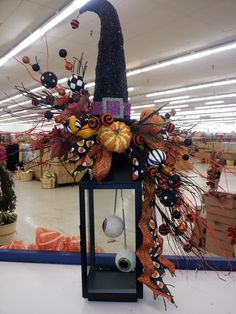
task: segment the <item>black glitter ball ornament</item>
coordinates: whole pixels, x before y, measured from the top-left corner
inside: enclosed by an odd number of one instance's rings
[[[51,111],[47,111],[44,113],[44,117],[49,120],[51,120],[53,117],[53,113]]]
[[[98,55],[96,69],[96,74],[94,96],[94,101],[102,101],[103,97],[122,98],[124,102],[128,102],[128,97],[126,73],[126,68],[123,44],[123,36],[118,15],[114,7],[106,0],[100,0],[98,1],[90,1],[80,8],[80,15],[88,11],[97,13],[101,21],[101,27],[100,38],[98,46]]]
[[[65,58],[67,55],[67,51],[64,49],[60,49],[59,51],[59,55],[60,57]]]
[[[40,67],[38,63],[32,65],[32,70],[36,72],[38,72],[40,69]]]
[[[171,218],[178,219],[182,216],[181,215],[180,212],[178,210],[174,210],[171,215],[173,217]]]
[[[58,80],[56,75],[52,72],[44,72],[41,76],[41,82],[44,87],[49,88],[53,88],[57,86],[57,82]]]
[[[186,161],[189,160],[189,155],[188,154],[184,154],[182,157],[182,159]]]
[[[159,197],[160,199],[160,201],[164,206],[169,207],[174,206],[178,200],[178,196],[175,190],[171,189],[166,189],[162,190]]]
[[[168,113],[166,113],[165,116],[166,119],[170,119],[171,115]]]
[[[83,89],[84,89],[85,84],[82,77],[77,75],[72,75],[69,79],[67,83],[67,84],[72,92],[78,92]]]
[[[186,146],[191,146],[192,144],[192,139],[190,138],[188,138],[184,140],[185,147]]]
[[[180,182],[181,179],[179,175],[177,174],[175,174],[169,178],[169,182],[170,184],[174,184],[174,185]]]

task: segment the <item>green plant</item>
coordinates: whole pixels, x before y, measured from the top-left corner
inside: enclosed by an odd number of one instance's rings
[[[17,218],[17,214],[15,213],[14,213],[16,206],[16,196],[14,190],[14,182],[12,176],[4,166],[5,165],[0,165],[0,225],[9,224],[15,222]]]

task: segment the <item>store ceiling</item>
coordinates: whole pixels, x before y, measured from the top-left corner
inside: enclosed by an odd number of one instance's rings
[[[127,67],[127,71],[167,60],[176,57],[223,44],[236,41],[236,0],[231,0],[110,0],[117,10],[119,15],[123,31]],[[147,93],[166,90],[232,78],[236,78],[236,49],[227,51],[203,58],[169,66],[128,77],[128,85],[135,88],[129,93],[132,106],[152,103],[157,99],[188,95],[190,98],[231,93],[236,93],[236,83],[223,86],[217,86],[185,92],[155,97],[146,97]],[[70,16],[47,33],[47,40],[49,51],[49,69],[57,74],[59,78],[69,76],[69,74],[64,68],[63,60],[58,56],[59,48],[65,48],[68,52],[68,57],[80,57],[82,51],[88,63],[88,67],[85,78],[89,82],[94,81],[97,52],[97,46],[99,38],[100,26],[98,16],[92,13],[86,13],[79,17],[80,27],[76,30],[72,30],[70,24],[71,19],[77,17],[77,12]],[[4,56],[13,47],[50,18],[71,1],[61,0],[0,0],[0,57]],[[17,94],[14,86],[23,83],[29,89],[37,86],[22,65],[14,59],[10,59],[5,65],[0,68],[0,100]],[[37,55],[42,69],[45,69],[46,57],[46,50],[45,39],[41,38],[16,56],[19,61],[23,55],[27,55],[33,60]],[[7,116],[1,117],[10,112],[18,111],[17,107],[10,109],[6,109],[12,102],[1,103],[0,120],[0,124],[8,123]],[[191,110],[196,106],[205,106],[205,100],[190,104],[186,110]],[[236,96],[222,100],[229,104],[236,103]],[[21,121],[29,119],[23,111]],[[27,114],[34,112],[29,109]],[[38,74],[34,73],[35,77],[39,78]],[[16,101],[22,102],[23,98]],[[94,90],[90,89],[91,95]],[[26,108],[30,105],[26,104]]]

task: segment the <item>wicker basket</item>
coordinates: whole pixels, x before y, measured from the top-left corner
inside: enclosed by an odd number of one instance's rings
[[[234,166],[234,160],[226,160],[226,165],[229,166]]]
[[[21,181],[23,182],[32,181],[33,173],[32,171],[28,171],[24,172],[22,171],[20,175],[21,177]]]
[[[0,245],[5,245],[9,244],[14,240],[16,233],[16,222],[13,222],[13,223],[5,225],[0,226]]]
[[[73,172],[75,169],[75,164],[71,163],[66,163],[64,167],[61,163],[60,163],[58,159],[54,158],[52,162],[51,160],[49,163],[49,167],[50,171],[54,173],[56,177],[56,181],[58,185],[63,184],[71,183],[80,182],[81,179],[86,172],[88,170],[84,170],[79,173],[78,174],[75,179],[68,173],[73,173]]]
[[[21,171],[20,170],[16,170],[14,174],[16,180],[21,180]]]
[[[41,178],[42,186],[43,189],[50,189],[55,188],[56,180],[55,178]]]

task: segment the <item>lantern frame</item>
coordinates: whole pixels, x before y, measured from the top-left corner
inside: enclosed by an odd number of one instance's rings
[[[81,261],[82,283],[82,296],[92,301],[110,301],[133,302],[137,302],[138,299],[143,298],[143,287],[142,283],[138,281],[138,277],[142,274],[142,266],[136,255],[136,267],[134,272],[120,272],[115,266],[115,254],[103,254],[95,253],[94,210],[95,210],[94,201],[94,190],[134,190],[135,218],[135,250],[142,244],[142,235],[140,230],[138,227],[138,223],[141,217],[142,203],[142,182],[121,182],[123,183],[107,182],[97,183],[89,182],[80,183],[80,225],[81,247]],[[88,259],[86,226],[90,226],[89,227],[90,265],[88,265]],[[89,222],[86,220],[86,192],[88,197],[87,208],[88,206]],[[88,273],[88,266],[91,266]]]

